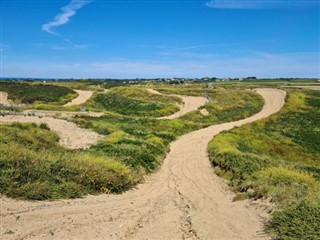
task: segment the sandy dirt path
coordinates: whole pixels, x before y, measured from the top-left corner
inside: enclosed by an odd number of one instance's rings
[[[179,95],[172,95],[170,96],[175,96],[180,98],[183,100],[184,104],[182,105],[178,105],[180,108],[181,109],[177,112],[171,115],[157,118],[158,119],[174,119],[179,117],[189,112],[197,110],[200,107],[207,103],[208,101],[206,98],[202,97],[187,96]],[[161,95],[163,94],[153,89],[146,89],[151,93]]]
[[[94,93],[93,91],[81,90],[73,90],[78,93],[78,97],[77,97],[70,102],[64,105],[66,107],[77,105],[79,105],[86,102],[93,94]]]
[[[92,131],[86,129],[80,128],[75,124],[61,119],[57,119],[50,117],[43,117],[41,118],[33,116],[17,116],[9,115],[7,116],[0,116],[0,124],[3,124],[15,122],[19,122],[23,123],[32,122],[38,124],[42,123],[46,123],[51,130],[57,132],[60,137],[59,143],[63,146],[68,148],[75,149],[86,148],[96,143],[104,137]]]
[[[0,104],[10,104],[8,100],[8,94],[5,92],[0,92]]]
[[[80,199],[51,202],[31,202],[14,200],[4,197],[0,198],[1,210],[1,227],[2,239],[75,239],[79,240],[90,239],[157,239],[162,240],[195,239],[235,240],[266,239],[261,233],[263,225],[262,212],[251,205],[248,201],[232,202],[233,193],[229,192],[224,181],[216,176],[207,156],[207,144],[217,134],[222,131],[267,117],[280,110],[284,104],[285,92],[280,90],[272,89],[260,89],[256,91],[264,97],[265,104],[261,112],[244,120],[216,125],[190,133],[181,137],[170,145],[171,150],[159,171],[149,177],[144,184],[140,184],[137,188],[119,195],[108,195],[90,196]]]

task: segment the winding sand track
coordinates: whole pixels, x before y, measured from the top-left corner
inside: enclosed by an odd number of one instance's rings
[[[264,97],[265,104],[261,112],[244,120],[216,125],[190,133],[181,137],[170,145],[171,150],[159,171],[148,178],[144,184],[139,185],[136,189],[131,190],[120,195],[109,195],[89,196],[82,199],[68,200],[53,202],[31,202],[14,200],[4,197],[0,198],[2,224],[2,239],[149,239],[172,240],[183,239],[236,240],[263,239],[264,237],[260,235],[263,223],[258,211],[246,201],[232,202],[233,194],[227,191],[226,184],[216,176],[207,156],[207,146],[212,137],[222,131],[267,117],[280,110],[284,104],[285,92],[280,90],[270,89],[260,89],[256,90]]]
[[[61,119],[57,119],[50,117],[42,117],[42,118],[31,116],[14,116],[10,115],[8,116],[0,116],[0,124],[4,124],[8,123],[17,122],[25,123],[32,122],[38,124],[42,123],[46,123],[51,130],[56,132],[60,135],[60,140],[59,142],[62,146],[73,149],[86,148],[96,143],[104,137],[92,131],[86,129],[80,128],[75,124]]]
[[[189,112],[197,110],[200,107],[209,101],[206,98],[202,97],[189,96],[177,95],[172,95],[170,96],[175,96],[180,98],[182,99],[184,103],[183,105],[179,105],[180,109],[179,111],[171,115],[157,118],[158,119],[174,119],[179,117]],[[146,89],[151,93],[161,95],[163,94],[153,89]]]
[[[93,94],[94,93],[93,91],[79,90],[73,90],[78,93],[78,97],[77,97],[70,102],[68,102],[68,103],[63,106],[65,107],[73,106],[75,105],[79,105],[86,102]]]

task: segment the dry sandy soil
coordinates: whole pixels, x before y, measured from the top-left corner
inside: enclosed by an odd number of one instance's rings
[[[93,94],[95,92],[91,91],[79,90],[73,90],[78,93],[78,97],[77,97],[70,102],[69,102],[63,106],[67,107],[77,105],[79,105],[86,102]]]
[[[99,116],[103,115],[102,113],[86,112],[61,112],[53,111],[31,110],[26,110],[21,114],[34,114],[38,116],[15,116],[11,115],[5,116],[0,116],[0,124],[10,123],[15,122],[33,122],[37,124],[46,123],[51,130],[57,132],[60,137],[60,144],[65,147],[73,149],[86,148],[96,143],[104,137],[92,131],[85,129],[80,128],[76,126],[76,124],[64,120],[52,118],[58,114],[62,117],[73,117],[76,115],[80,115]],[[86,102],[92,95],[94,93],[90,91],[74,90],[80,95],[64,106],[72,106]],[[0,103],[6,104],[7,100],[7,93],[0,92]],[[51,115],[53,117],[48,117]]]
[[[157,118],[158,119],[174,119],[179,117],[189,112],[197,110],[200,107],[209,101],[206,98],[202,97],[187,96],[179,95],[171,95],[178,97],[182,99],[184,103],[183,105],[178,105],[180,108],[181,109],[177,112],[171,115]],[[155,90],[151,89],[146,89],[151,93],[161,95],[161,93]]]
[[[233,194],[227,190],[227,186],[221,179],[216,176],[207,156],[207,145],[212,138],[221,131],[226,130],[267,117],[280,110],[284,104],[285,92],[280,90],[272,89],[260,89],[256,91],[264,97],[265,104],[261,112],[244,120],[216,125],[190,133],[181,137],[170,145],[171,150],[158,172],[148,177],[145,183],[140,185],[136,188],[120,195],[109,195],[89,196],[82,199],[55,201],[57,202],[32,202],[9,199],[1,196],[1,233],[2,239],[124,239],[158,239],[162,240],[179,239],[199,239],[232,240],[267,239],[262,233],[263,221],[263,211],[246,201],[232,202]]]
[[[0,92],[0,104],[10,104],[8,100],[8,94],[4,92]]]
[[[92,131],[86,129],[80,128],[75,124],[61,119],[57,119],[50,117],[43,117],[41,118],[33,116],[14,116],[8,115],[10,116],[0,116],[0,124],[3,124],[15,122],[20,122],[24,123],[31,122],[38,124],[43,123],[47,124],[50,129],[58,133],[60,137],[59,143],[63,146],[68,148],[75,149],[86,148],[96,143],[104,137]]]

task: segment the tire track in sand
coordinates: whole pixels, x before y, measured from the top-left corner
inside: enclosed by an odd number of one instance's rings
[[[198,239],[233,240],[265,239],[261,234],[263,223],[258,211],[251,206],[248,201],[232,202],[233,193],[226,191],[227,186],[221,179],[216,176],[207,156],[207,143],[219,132],[226,130],[267,117],[280,110],[284,104],[285,92],[280,90],[272,89],[259,89],[256,91],[264,97],[265,104],[261,112],[244,120],[215,125],[184,135],[170,145],[171,150],[159,171],[148,178],[145,183],[132,190],[119,195],[110,195],[88,196],[82,199],[68,200],[53,202],[32,202],[13,200],[4,197],[0,198],[2,225],[2,233],[10,231],[15,233],[10,235],[2,235],[2,239],[162,239]]]

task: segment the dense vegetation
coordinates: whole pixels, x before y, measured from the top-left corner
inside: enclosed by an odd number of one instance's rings
[[[2,193],[10,197],[36,200],[80,197],[85,194],[92,194],[102,192],[118,192],[128,188],[136,181],[133,177],[132,172],[128,167],[121,163],[93,153],[65,149],[58,144],[58,137],[55,133],[48,131],[47,127],[43,124],[38,127],[33,124],[12,124],[10,125],[0,125],[0,188]]]
[[[37,101],[40,102],[59,102],[59,104],[63,104],[69,101],[77,95],[74,91],[66,87],[57,86],[42,84],[36,83],[38,84],[32,84],[24,82],[4,81],[0,81],[0,91],[7,92],[8,94],[8,98],[18,103],[31,104]]]
[[[107,93],[102,94],[98,94],[85,104],[90,110],[101,111],[109,111],[114,112],[125,115],[140,116],[150,116],[155,117],[166,116],[171,114],[179,110],[179,107],[175,104],[181,102],[181,99],[177,98],[178,97],[165,96],[149,93],[146,89],[140,88],[118,87],[120,88],[113,88]]]
[[[273,201],[277,203],[279,207],[267,227],[267,231],[276,234],[275,239],[320,239],[319,227],[320,223],[320,136],[319,128],[320,110],[320,91],[289,90],[289,94],[286,105],[280,113],[269,118],[221,134],[212,140],[209,145],[209,155],[212,162],[217,168],[217,173],[229,179],[235,189],[242,192],[237,198],[251,197],[255,198],[266,197],[271,197]]]

